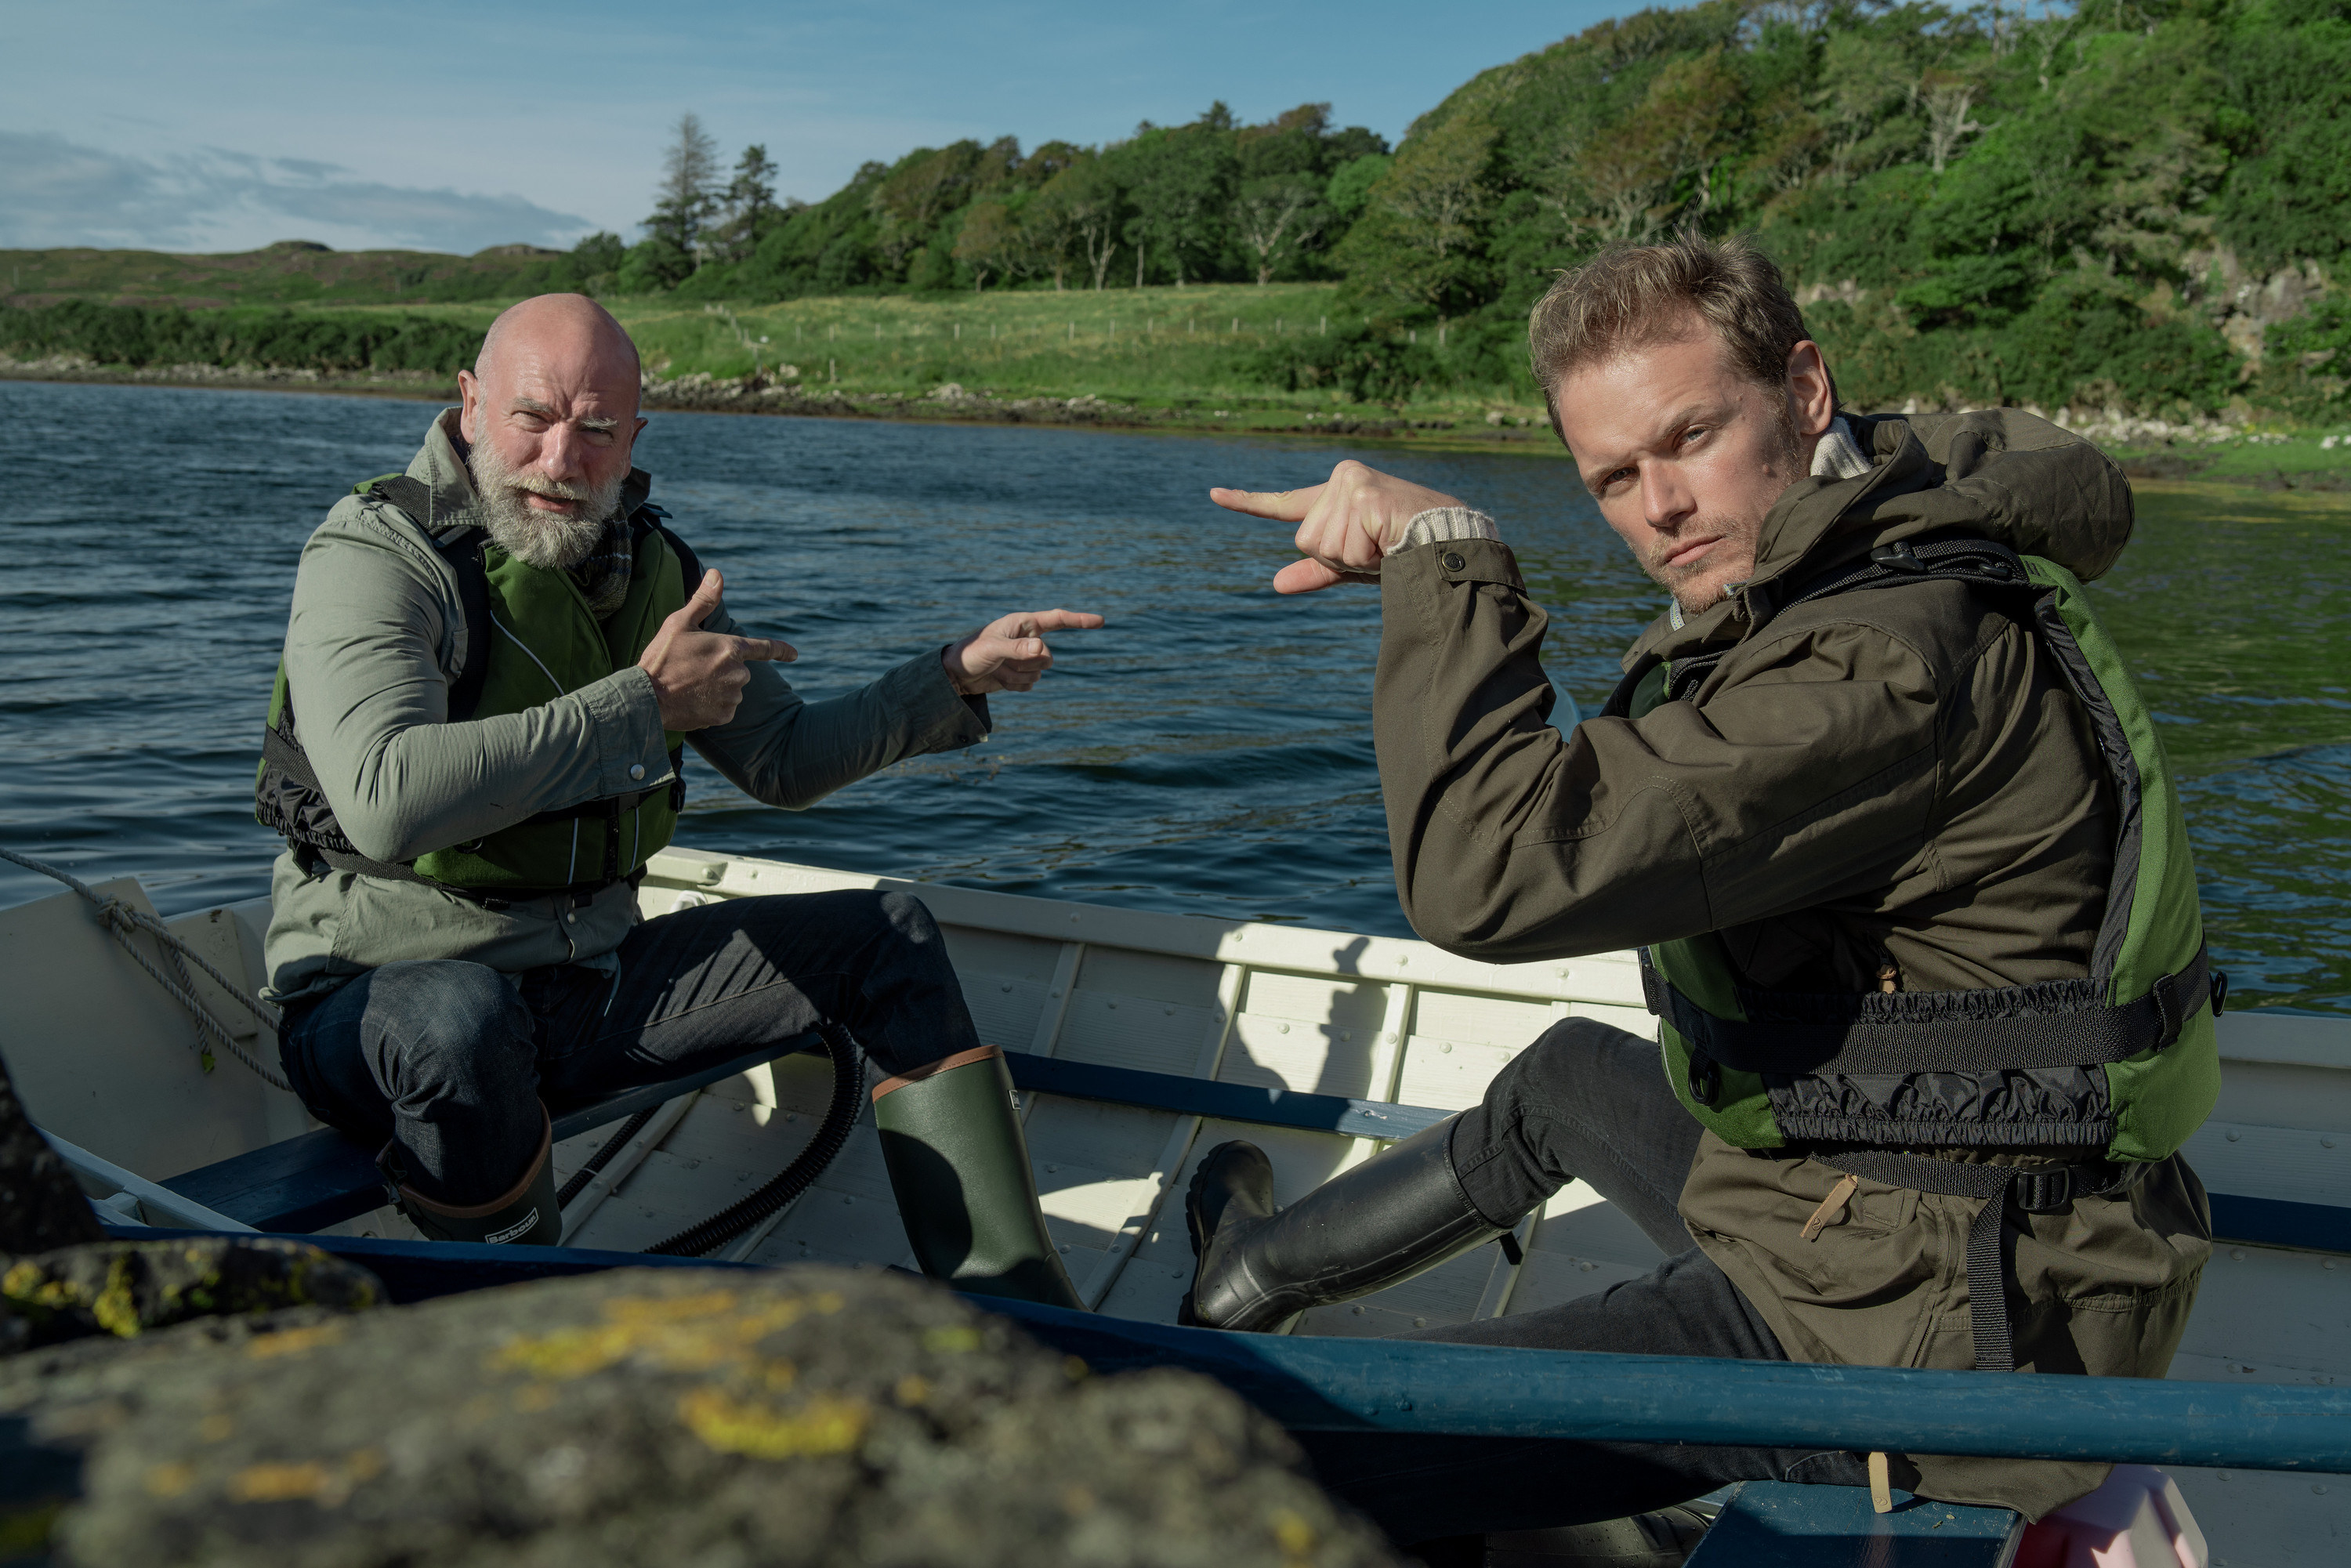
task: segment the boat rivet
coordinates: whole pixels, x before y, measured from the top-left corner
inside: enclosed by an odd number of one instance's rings
[[[2336,1140],[2332,1137],[2322,1137],[2321,1142],[2322,1147],[2330,1149],[2336,1146]]]
[[[1343,1042],[1352,1042],[1352,1031],[1343,1031],[1342,1038]]]
[[[1060,988],[1055,988],[1050,991],[1050,997],[1054,998],[1059,998],[1063,994]]]
[[[2232,1249],[2231,1252],[2231,1259],[2235,1260],[2242,1260],[2246,1256],[2242,1249]]]
[[[1005,983],[1000,986],[1000,990],[1006,993],[1010,993],[1013,989],[1013,986],[1009,983]]]
[[[1413,1326],[1417,1329],[1426,1327],[1426,1318],[1416,1317],[1413,1320]]]
[[[2328,1491],[2328,1487],[2324,1484],[2314,1484],[2313,1489],[2314,1494],[2324,1495]]]
[[[1107,1008],[1111,1010],[1116,1010],[1118,1003],[1113,999],[1107,1002]]]
[[[1365,1312],[1365,1308],[1360,1304],[1353,1307],[1351,1310],[1352,1314],[1359,1316],[1364,1315]]]
[[[1445,1042],[1440,1045],[1440,1053],[1451,1053],[1454,1048],[1450,1042]]]
[[[1058,1249],[1059,1252],[1065,1255],[1069,1253],[1071,1249],[1069,1244],[1061,1244]]]
[[[1290,1031],[1290,1025],[1284,1023],[1279,1026],[1280,1033],[1286,1034]]]
[[[844,1207],[853,1206],[853,1197],[844,1197],[841,1201]]]
[[[2227,1142],[2239,1142],[2241,1134],[2238,1129],[2229,1129],[2225,1134]]]
[[[1049,1174],[1058,1174],[1059,1167],[1057,1164],[1049,1163],[1046,1167]]]
[[[1070,917],[1072,923],[1078,922],[1081,917],[1079,914],[1073,913]]]

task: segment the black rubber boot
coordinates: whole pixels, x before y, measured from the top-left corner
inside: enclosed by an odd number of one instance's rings
[[[1448,1147],[1452,1119],[1416,1134],[1314,1189],[1290,1208],[1275,1211],[1270,1166],[1257,1146],[1238,1140],[1219,1145],[1201,1161],[1187,1193],[1186,1218],[1196,1261],[1193,1291],[1185,1298],[1180,1322],[1244,1332],[1270,1331],[1298,1312],[1367,1295],[1437,1266],[1504,1233],[1470,1205],[1453,1169]]]
[[[874,1114],[884,1158],[906,1233],[925,1274],[961,1291],[1085,1311],[1064,1270],[1041,1215],[1023,1133],[1014,1109],[1011,1078],[999,1049],[986,1046],[878,1084],[873,1092]]]
[[[480,1206],[456,1207],[424,1198],[407,1184],[399,1145],[392,1143],[378,1157],[378,1166],[393,1184],[400,1209],[429,1239],[496,1244],[559,1245],[562,1226],[551,1155],[551,1125],[542,1106],[543,1126],[540,1145],[520,1180],[507,1193]]]

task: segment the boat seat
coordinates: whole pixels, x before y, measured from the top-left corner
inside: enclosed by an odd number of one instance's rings
[[[1045,1058],[1017,1051],[1006,1056],[1017,1089],[1218,1118],[1392,1140],[1408,1136],[1448,1115],[1443,1111]],[[386,1202],[384,1184],[369,1151],[333,1129],[320,1129],[172,1176],[160,1184],[177,1194],[263,1231],[308,1233],[368,1212]],[[553,1116],[553,1137],[558,1143],[798,1051],[821,1049],[813,1034],[781,1050],[768,1049],[678,1078],[636,1088]]]
[[[2022,1516],[2011,1510],[1944,1503],[1895,1490],[1893,1511],[1876,1513],[1867,1488],[1750,1481],[1730,1488],[1719,1516],[1687,1561],[1687,1568],[2009,1568],[2027,1528]]]
[[[374,1154],[337,1131],[322,1128],[170,1177],[160,1185],[214,1211],[266,1232],[309,1233],[371,1211],[388,1201],[384,1181],[374,1163]],[[552,1116],[554,1142],[559,1143],[794,1052],[821,1049],[812,1034],[778,1049],[771,1047],[671,1080],[632,1089]]]

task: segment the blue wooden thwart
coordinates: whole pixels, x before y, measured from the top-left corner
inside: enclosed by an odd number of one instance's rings
[[[1942,1503],[1896,1491],[1894,1511],[1877,1515],[1866,1489],[1751,1481],[1734,1487],[1717,1521],[1687,1560],[1688,1568],[2009,1568],[2026,1529],[2022,1517],[2009,1510]]]
[[[1024,1091],[1230,1121],[1393,1141],[1409,1136],[1451,1115],[1451,1112],[1047,1058],[1015,1051],[1006,1056],[1016,1087]],[[314,1231],[369,1211],[384,1202],[383,1186],[371,1155],[332,1131],[319,1131],[169,1178],[162,1186],[228,1217],[266,1231]],[[2229,1240],[2351,1252],[2351,1208],[2216,1194],[2210,1195],[2216,1236]],[[668,1082],[634,1089],[554,1118],[558,1142],[625,1117],[688,1091],[716,1082],[792,1051],[812,1049],[813,1036],[781,1051],[761,1051]]]
[[[2351,1473],[2351,1388],[1936,1371],[1513,1349],[1402,1341],[1217,1333],[977,1296],[971,1306],[1013,1319],[1037,1339],[1105,1373],[1172,1365],[1215,1377],[1290,1429],[1395,1432],[1443,1437],[1554,1438],[1983,1456]],[[396,1301],[617,1267],[722,1267],[755,1270],[755,1266],[587,1250],[293,1236],[376,1271]],[[115,1228],[117,1234],[155,1239],[184,1238],[192,1232]]]

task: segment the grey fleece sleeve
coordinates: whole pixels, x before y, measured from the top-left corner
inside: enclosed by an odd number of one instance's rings
[[[739,789],[768,805],[797,810],[907,757],[970,746],[987,736],[991,726],[986,698],[961,696],[949,682],[936,648],[917,655],[855,691],[811,702],[798,695],[773,662],[750,664],[750,679],[733,720],[688,737],[697,752]],[[747,636],[722,607],[704,624],[711,631]]]
[[[403,861],[513,825],[538,812],[644,788],[670,772],[656,698],[649,677],[633,666],[524,712],[456,724],[446,722],[449,684],[443,659],[464,643],[445,566],[366,508],[347,501],[307,545],[298,568],[285,650],[298,737],[341,826],[358,848],[377,860]]]

